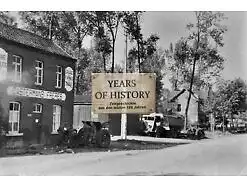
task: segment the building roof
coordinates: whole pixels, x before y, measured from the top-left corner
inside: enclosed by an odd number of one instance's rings
[[[184,89],[180,91],[175,91],[173,92],[171,98],[170,96],[169,102],[173,102],[181,95],[185,93],[185,91],[189,92],[189,90]],[[196,99],[198,99],[198,96],[193,92],[191,92],[193,97]]]
[[[75,59],[65,52],[62,48],[55,44],[52,40],[48,39],[27,31],[2,23],[0,23],[0,38],[1,38],[18,43],[30,47],[38,49],[43,51],[61,56],[75,60]]]
[[[76,95],[74,98],[74,104],[91,104],[92,102],[91,95],[87,94],[83,95]]]

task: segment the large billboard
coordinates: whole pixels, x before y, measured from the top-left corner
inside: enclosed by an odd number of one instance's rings
[[[154,73],[92,73],[92,109],[94,113],[138,113],[142,114],[155,112],[155,93],[156,77]]]

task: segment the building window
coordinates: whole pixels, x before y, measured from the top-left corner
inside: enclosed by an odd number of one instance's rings
[[[58,128],[60,127],[61,117],[61,106],[57,105],[53,105],[53,125],[52,130],[53,132],[57,132]]]
[[[61,88],[62,86],[62,67],[61,66],[57,66],[56,77],[56,88]]]
[[[14,73],[14,77],[13,81],[17,82],[21,82],[22,74],[22,58],[18,56],[14,55],[13,56]]]
[[[42,104],[36,103],[34,104],[34,108],[33,112],[36,113],[42,113]]]
[[[20,114],[20,103],[16,102],[10,102],[9,105],[9,130],[8,128],[10,134],[11,133],[17,133],[19,132],[19,128]]]
[[[36,61],[36,68],[35,66],[36,72],[36,80],[35,84],[38,85],[42,85],[43,81],[43,62],[39,61]]]
[[[0,48],[0,82],[6,79],[7,78],[7,74],[8,60],[8,54],[4,49]]]
[[[177,104],[177,112],[181,112],[181,104]]]

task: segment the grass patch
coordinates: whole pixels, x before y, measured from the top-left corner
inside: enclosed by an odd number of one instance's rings
[[[118,140],[114,142],[112,142],[111,147],[111,149],[116,150],[143,150],[156,149],[160,149],[174,146],[179,145],[181,144],[179,143],[170,143],[154,142],[150,142],[135,140]]]
[[[100,148],[93,145],[82,147],[69,149],[65,147],[49,146],[37,147],[37,150],[33,147],[26,147],[13,149],[13,148],[5,150],[5,156],[26,155],[46,155],[64,153],[73,153],[94,152],[112,152],[116,151],[137,150],[144,150],[161,149],[176,146],[182,144],[180,143],[171,143],[153,142],[149,142],[137,140],[118,140],[116,141],[112,141],[110,147],[108,148]]]

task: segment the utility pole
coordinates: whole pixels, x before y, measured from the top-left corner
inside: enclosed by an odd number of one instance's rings
[[[127,140],[127,115],[126,113],[122,113],[121,116],[121,139],[123,139]],[[125,54],[124,69],[123,73],[127,73],[127,57],[128,59],[127,55],[128,57],[127,53],[128,49],[127,34],[126,29],[125,32]]]

